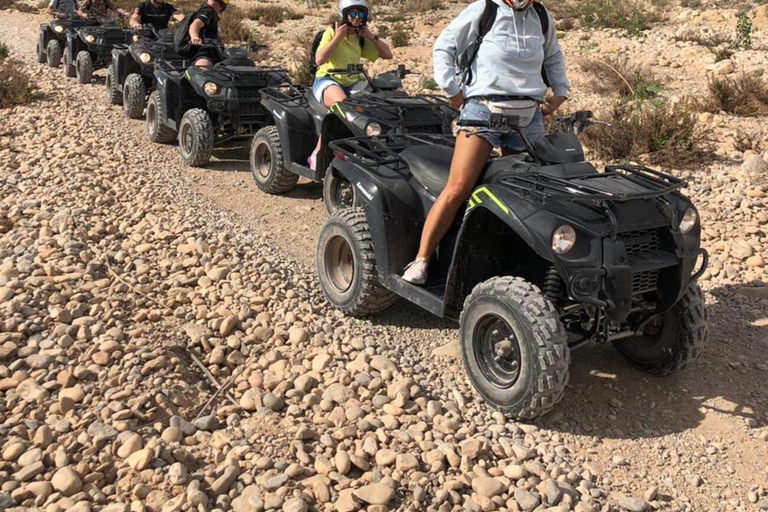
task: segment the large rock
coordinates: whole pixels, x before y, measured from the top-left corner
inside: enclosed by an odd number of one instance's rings
[[[747,157],[741,166],[741,170],[746,173],[751,174],[768,173],[768,163],[764,160],[762,156],[758,154],[754,154]]]
[[[485,497],[492,498],[501,494],[508,488],[500,481],[494,478],[488,477],[479,477],[472,480],[472,487],[475,492]]]
[[[354,494],[360,500],[371,505],[385,505],[394,497],[395,491],[390,487],[382,483],[375,483],[363,487],[355,491]]]
[[[75,470],[68,466],[60,469],[55,473],[51,481],[54,489],[60,492],[65,496],[71,496],[81,491],[83,486],[81,478]]]
[[[264,503],[260,496],[260,492],[258,486],[254,485],[248,485],[243,491],[243,492],[232,501],[231,506],[233,512],[262,512],[264,509]]]

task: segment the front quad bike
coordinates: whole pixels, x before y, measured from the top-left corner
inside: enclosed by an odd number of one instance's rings
[[[113,48],[117,45],[124,45],[131,41],[135,31],[119,28],[112,22],[106,22],[98,26],[81,28],[75,33],[68,33],[65,51],[65,72],[69,77],[73,67],[78,83],[83,84],[90,83],[95,70],[103,69],[109,66]]]
[[[349,98],[337,104],[330,111],[316,100],[310,88],[298,87],[274,87],[263,90],[263,105],[270,112],[275,123],[262,129],[253,139],[251,149],[251,169],[256,184],[262,191],[272,194],[283,193],[293,189],[300,175],[324,184],[324,202],[329,213],[341,208],[358,204],[355,189],[341,176],[328,167],[334,156],[328,143],[345,138],[392,133],[451,133],[451,124],[457,113],[443,98],[431,95],[409,95],[401,90],[402,78],[409,73],[404,67],[370,78],[362,65],[351,65],[346,69],[330,70],[335,74],[360,75],[367,87],[352,92]],[[323,135],[315,171],[307,167],[307,160],[315,147],[319,134]]]
[[[281,68],[257,66],[248,58],[243,48],[231,48],[223,51],[224,60],[210,67],[180,66],[171,62],[159,61],[155,73],[156,88],[150,96],[147,107],[146,124],[150,139],[156,142],[169,142],[170,134],[178,134],[179,148],[182,159],[188,166],[203,166],[208,163],[214,146],[227,140],[250,137],[259,129],[268,123],[269,115],[262,107],[260,89],[290,82],[286,71]],[[220,48],[215,45],[203,44],[206,46]]]
[[[80,28],[97,23],[93,20],[84,19],[78,17],[54,19],[48,23],[41,24],[39,28],[38,40],[36,46],[36,52],[38,63],[46,63],[51,67],[57,67],[61,64],[63,48],[66,44],[67,32],[71,31],[75,31]]]
[[[429,265],[429,279],[423,288],[408,283],[399,276],[417,251],[425,216],[447,181],[455,139],[446,136],[405,134],[343,140],[330,144],[337,153],[332,167],[358,189],[361,206],[337,211],[327,221],[319,236],[316,265],[324,294],[331,304],[352,316],[378,313],[399,296],[439,316],[460,321],[460,350],[469,379],[482,398],[512,416],[529,419],[545,414],[562,398],[569,376],[570,350],[591,341],[613,343],[635,367],[655,375],[679,371],[700,354],[707,338],[706,313],[697,279],[707,266],[707,254],[700,246],[700,226],[696,209],[680,191],[684,181],[643,166],[610,165],[601,173],[585,160],[581,145],[573,133],[557,133],[539,138],[533,146],[526,139],[527,154],[493,158],[484,170],[465,211],[460,211]],[[489,122],[471,124],[519,132],[517,119],[494,114]]]
[[[122,104],[124,113],[128,117],[134,119],[143,119],[148,97],[155,88],[155,77],[154,73],[155,63],[162,59],[174,65],[182,65],[184,59],[177,54],[173,46],[173,32],[166,30],[156,31],[146,28],[153,31],[153,37],[142,37],[136,36],[132,44],[125,46],[116,46],[112,51],[112,57],[106,81],[106,93],[107,101],[111,104]]]

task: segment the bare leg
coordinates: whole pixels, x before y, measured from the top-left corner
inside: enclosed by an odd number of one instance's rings
[[[343,100],[347,97],[344,91],[341,87],[335,85],[331,85],[323,91],[323,103],[325,107],[329,108],[336,103]],[[313,152],[314,155],[320,150],[321,144],[321,138],[319,135],[316,147]]]
[[[481,172],[490,155],[492,148],[491,144],[481,137],[473,136],[468,137],[462,133],[457,136],[455,149],[451,165],[448,183],[441,193],[428,213],[422,233],[419,250],[417,258],[428,260],[443,237],[450,227],[461,205],[469,195],[474,187]]]
[[[195,66],[200,67],[208,67],[213,65],[213,63],[209,60],[205,58],[202,58],[195,61]]]

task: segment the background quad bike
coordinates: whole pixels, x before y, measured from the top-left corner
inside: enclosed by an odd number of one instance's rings
[[[269,111],[272,122],[257,133],[251,144],[250,164],[255,183],[262,191],[272,194],[286,193],[295,186],[300,176],[324,183],[324,202],[329,213],[340,208],[357,204],[354,188],[329,167],[334,155],[328,143],[342,138],[385,133],[450,133],[452,122],[458,112],[449,106],[444,98],[431,95],[409,95],[401,90],[402,80],[409,72],[401,65],[398,69],[370,78],[362,65],[351,65],[345,69],[330,70],[331,73],[361,75],[369,89],[355,92],[329,110],[314,98],[311,88],[296,86],[268,88],[262,91],[264,107]],[[319,134],[322,134],[323,144],[317,158],[316,170],[309,169],[306,161],[313,151]]]
[[[178,138],[180,154],[185,164],[193,166],[203,166],[209,161],[215,144],[238,138],[248,138],[267,123],[268,116],[261,104],[261,88],[290,83],[286,70],[275,67],[256,66],[247,56],[244,48],[223,49],[217,42],[204,42],[202,47],[216,49],[221,52],[223,61],[206,68],[196,67],[187,62],[181,64],[159,60],[155,72],[156,89],[150,94],[146,110],[146,124],[149,137],[153,142],[166,144]],[[252,43],[250,49],[264,48]]]
[[[123,45],[132,41],[133,36],[138,34],[133,30],[121,28],[115,25],[114,21],[102,19],[100,25],[81,28],[76,31],[67,32],[67,42],[64,52],[64,61],[65,75],[69,77],[75,76],[80,84],[90,83],[94,71],[108,67],[111,61],[112,49],[117,45]],[[149,35],[148,31],[145,35]]]
[[[98,21],[93,19],[85,19],[75,16],[68,18],[54,19],[47,23],[40,25],[36,50],[37,59],[39,63],[46,63],[51,67],[57,67],[61,64],[63,49],[66,45],[67,37],[67,33],[71,31],[75,31],[83,27],[98,24]]]
[[[381,312],[399,296],[439,316],[458,320],[461,355],[471,383],[485,400],[514,417],[530,419],[546,413],[562,398],[568,379],[571,350],[589,342],[611,342],[636,368],[658,376],[679,371],[701,354],[707,338],[706,312],[702,293],[696,281],[707,266],[707,254],[700,247],[700,227],[695,207],[679,191],[684,181],[642,166],[608,166],[602,174],[586,161],[577,138],[570,132],[542,136],[533,147],[528,143],[528,154],[496,158],[488,164],[465,210],[460,212],[430,264],[430,276],[424,287],[413,286],[400,278],[404,266],[416,253],[425,215],[446,183],[455,139],[432,135],[396,135],[342,140],[331,144],[340,156],[332,166],[360,190],[361,206],[339,210],[328,219],[318,238],[317,267],[321,288],[331,304],[351,315],[367,315]],[[516,131],[517,120],[493,116],[491,122],[472,124]],[[565,124],[571,128],[588,123],[583,119]]]
[[[156,31],[150,24],[141,28],[141,33],[151,33],[149,37],[137,33],[132,39],[132,44],[115,46],[112,51],[112,57],[106,81],[106,98],[109,103],[115,105],[122,105],[124,113],[127,117],[134,119],[143,119],[148,97],[155,86],[155,63],[161,60],[177,65],[183,64],[184,60],[174,49],[173,42],[173,32],[169,30]]]

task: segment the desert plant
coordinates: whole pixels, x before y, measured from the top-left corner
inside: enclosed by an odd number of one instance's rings
[[[757,73],[742,72],[737,78],[714,78],[709,81],[709,109],[713,111],[722,111],[746,117],[754,117],[768,114],[768,83],[764,77]]]
[[[738,14],[734,45],[738,48],[747,50],[752,48],[752,27],[753,29],[752,21],[746,12],[742,12]]]
[[[391,40],[393,47],[402,47],[408,45],[410,40],[409,33],[405,28],[400,25],[396,25],[394,28],[394,32],[392,33]]]
[[[221,16],[219,23],[223,43],[230,44],[249,40],[250,32],[245,22],[246,16],[244,11],[239,7],[230,4],[225,15]]]
[[[5,59],[9,56],[9,48],[5,44],[0,42],[0,61],[1,61]]]
[[[624,29],[630,37],[638,36],[644,30],[648,29],[655,18],[638,3],[621,0],[586,0],[581,7],[581,20],[584,25],[590,27]]]
[[[585,72],[591,75],[590,87],[596,92],[603,94],[618,93],[621,97],[631,100],[644,100],[656,98],[663,89],[658,83],[658,79],[647,69],[631,64],[627,58],[610,57],[605,60],[590,60],[583,63],[582,68]]]
[[[249,19],[258,21],[265,26],[275,26],[287,19],[301,19],[305,16],[290,9],[274,5],[260,5],[247,10],[247,16]]]
[[[0,0],[0,10],[10,9],[10,8],[14,6],[14,0]]]
[[[670,103],[664,102],[616,102],[608,120],[612,126],[592,126],[582,134],[582,139],[587,147],[603,160],[643,160],[652,165],[672,166],[679,169],[690,168],[700,165],[708,160],[711,154],[709,144],[702,133],[696,129],[697,118],[689,102]]]
[[[32,99],[35,86],[23,66],[21,62],[6,56],[0,60],[0,108],[6,108],[27,103]]]
[[[309,54],[315,33],[310,30],[299,34],[294,37],[294,43],[297,50],[293,57],[293,68],[290,74],[293,81],[299,84],[311,84],[314,79],[314,77],[309,68]]]
[[[441,0],[404,0],[404,7],[407,12],[418,12],[422,13],[424,12],[442,9],[443,7]]]
[[[426,90],[435,90],[438,88],[437,84],[433,78],[429,77],[423,79],[421,83],[421,87]]]

